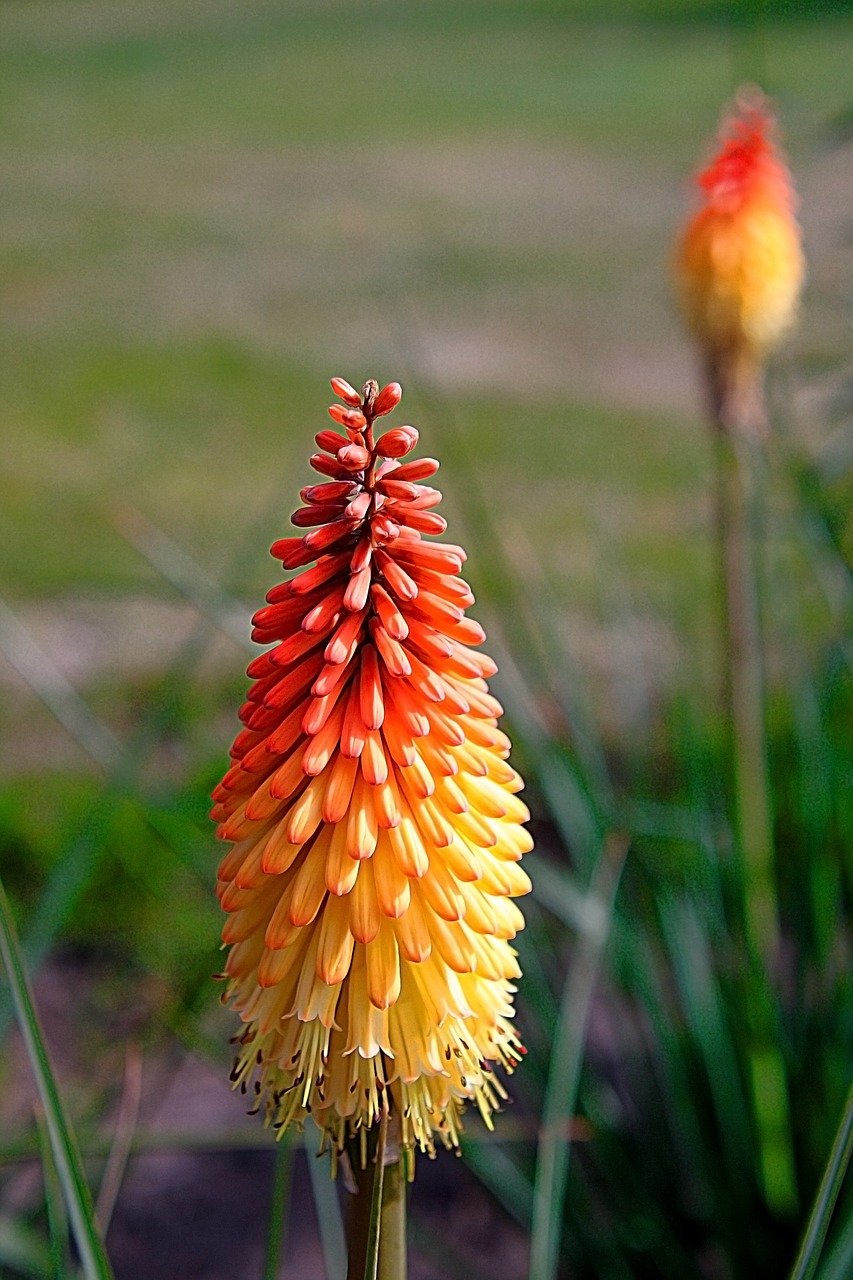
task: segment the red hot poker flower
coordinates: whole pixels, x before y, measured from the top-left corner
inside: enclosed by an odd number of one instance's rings
[[[271,590],[254,620],[254,640],[274,646],[249,665],[253,680],[228,772],[214,793],[217,835],[233,844],[219,868],[219,894],[225,911],[227,1000],[245,1022],[232,1079],[246,1089],[251,1081],[267,1119],[281,1131],[310,1113],[340,1151],[348,1137],[375,1124],[385,1110],[397,1112],[405,1148],[457,1144],[461,1106],[472,1098],[488,1124],[504,1093],[492,1064],[511,1069],[523,1051],[511,1023],[513,984],[520,971],[510,942],[524,921],[512,899],[531,887],[517,860],[530,846],[519,777],[507,762],[510,742],[496,725],[502,709],[486,688],[495,664],[476,650],[485,633],[465,612],[474,597],[459,573],[466,554],[457,546],[424,540],[445,531],[437,490],[423,483],[439,468],[432,458],[401,461],[418,443],[415,427],[396,427],[374,439],[374,422],[400,402],[399,384],[366,383],[361,393],[337,377],[331,386],[344,403],[329,410],[344,433],[320,431],[312,464],[324,481],[301,490],[304,504],[291,519],[305,534],[275,542],[271,552],[297,575]]]
[[[804,276],[804,262],[795,212],[795,199],[789,171],[773,140],[774,123],[767,103],[757,90],[740,93],[736,112],[724,122],[722,146],[712,162],[697,178],[704,202],[686,228],[677,251],[675,268],[684,320],[706,354],[715,408],[755,415],[755,386],[763,357],[793,323]]]

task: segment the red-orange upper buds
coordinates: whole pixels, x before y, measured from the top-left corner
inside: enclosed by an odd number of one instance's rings
[[[402,395],[402,389],[399,383],[393,382],[388,384],[378,393],[373,405],[373,413],[376,417],[385,415],[392,411],[400,402]]]

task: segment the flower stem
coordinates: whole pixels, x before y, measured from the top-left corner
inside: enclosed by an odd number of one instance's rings
[[[348,1265],[347,1280],[406,1280],[406,1186],[399,1144],[399,1123],[396,1116],[385,1112],[379,1124],[372,1155],[364,1163],[363,1168],[358,1142],[352,1142],[349,1147],[351,1169],[357,1189],[348,1206],[347,1223]]]
[[[276,1144],[274,1173],[268,1222],[267,1238],[264,1263],[263,1280],[275,1280],[279,1272],[285,1237],[287,1211],[289,1203],[291,1170],[293,1150],[290,1139],[286,1136]]]
[[[723,590],[723,649],[727,707],[731,729],[731,755],[734,778],[735,827],[742,874],[744,923],[748,958],[747,1013],[750,1027],[749,1072],[758,1145],[759,1170],[766,1200],[772,1211],[788,1215],[796,1206],[796,1188],[790,1130],[785,1067],[775,1034],[771,977],[778,954],[779,926],[775,883],[772,814],[764,725],[764,683],[759,605],[751,522],[754,503],[752,466],[747,435],[722,408],[714,417],[718,494],[718,534]]]
[[[717,458],[720,550],[724,588],[724,664],[730,720],[737,838],[744,869],[746,934],[749,950],[769,970],[776,956],[779,938],[778,914],[774,882],[771,802],[764,734],[763,669],[758,597],[750,524],[751,491],[751,468],[746,443],[724,428],[717,433]]]

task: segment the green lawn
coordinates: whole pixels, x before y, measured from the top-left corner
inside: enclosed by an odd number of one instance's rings
[[[6,496],[0,512],[0,580],[13,598],[164,589],[112,528],[115,504],[137,506],[217,576],[256,515],[282,493],[263,537],[277,533],[303,480],[311,434],[322,425],[328,374],[398,376],[432,405],[418,419],[427,449],[440,450],[443,430],[462,430],[502,514],[523,524],[536,550],[557,552],[569,586],[589,602],[597,558],[572,556],[569,542],[597,541],[601,514],[625,556],[641,547],[665,577],[696,567],[674,547],[702,500],[705,448],[691,387],[690,357],[670,309],[665,261],[684,207],[687,176],[705,152],[722,102],[749,60],[780,99],[792,154],[820,185],[827,128],[845,110],[849,16],[767,24],[760,39],[700,5],[680,22],[681,6],[607,6],[595,24],[589,7],[536,4],[282,5],[94,4],[6,4],[2,13],[0,259],[5,291],[0,349],[4,391]],[[442,424],[429,397],[460,398],[451,424]],[[247,596],[267,580],[262,548]],[[842,336],[824,329],[812,340],[833,346]],[[446,467],[443,481],[451,496],[458,482]],[[799,342],[811,342],[807,312]]]

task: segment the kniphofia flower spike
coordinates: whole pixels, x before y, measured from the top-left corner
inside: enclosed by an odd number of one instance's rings
[[[240,716],[245,726],[232,747],[233,765],[213,794],[219,837],[234,843],[218,870],[227,957],[225,995],[244,1021],[233,1078],[280,1131],[310,1114],[340,1151],[349,1136],[366,1132],[386,1110],[396,1115],[405,1149],[456,1145],[464,1100],[473,1099],[487,1123],[505,1093],[493,1065],[511,1070],[523,1051],[512,1025],[514,981],[520,973],[510,941],[524,921],[513,899],[531,887],[517,860],[531,847],[519,777],[506,761],[511,744],[496,724],[502,709],[485,685],[496,665],[476,650],[485,633],[465,612],[474,598],[460,574],[463,549],[424,538],[445,531],[438,490],[422,484],[439,466],[430,458],[400,462],[418,443],[415,427],[399,426],[374,439],[374,423],[399,403],[401,387],[367,382],[360,393],[338,377],[331,384],[341,401],[328,410],[341,431],[321,430],[311,464],[325,482],[302,489],[303,506],[291,518],[305,534],[275,542],[271,553],[297,575],[271,590],[254,620],[254,640],[273,646],[248,667],[254,682]]]
[[[787,331],[795,317],[805,271],[791,175],[772,138],[776,127],[768,103],[756,88],[741,90],[732,113],[723,122],[721,147],[709,166],[697,178],[704,199],[701,207],[689,222],[678,247],[675,266],[679,296],[686,323],[705,354],[714,413],[758,426],[758,384],[762,359]]]

